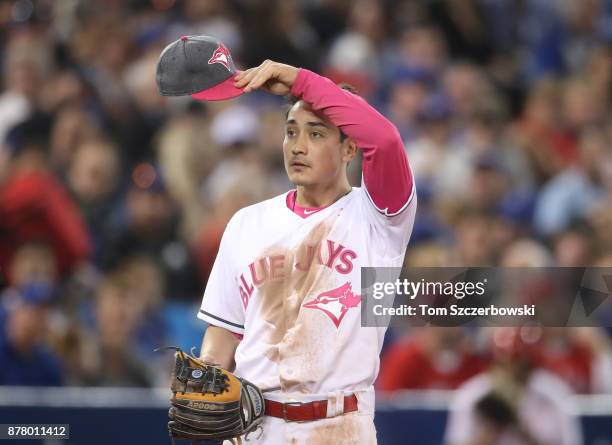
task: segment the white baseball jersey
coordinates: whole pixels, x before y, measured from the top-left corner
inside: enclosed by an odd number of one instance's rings
[[[227,225],[206,289],[198,317],[213,325],[220,326],[243,336],[235,355],[236,373],[260,387],[267,397],[282,396],[305,398],[309,395],[327,395],[336,392],[370,391],[378,372],[380,352],[386,328],[361,327],[361,267],[401,267],[414,220],[416,207],[415,190],[402,143],[396,128],[361,98],[339,88],[327,79],[305,70],[301,70],[291,92],[310,104],[313,110],[324,114],[347,135],[352,138],[363,152],[363,187],[353,189],[328,207],[317,209],[296,209],[295,190],[238,211]],[[373,397],[367,407],[373,411]]]
[[[205,293],[199,316],[203,320],[244,336],[236,352],[236,373],[257,385],[264,391],[323,393],[335,390],[369,388],[378,373],[379,357],[385,329],[361,327],[360,305],[361,281],[361,266],[388,266],[401,267],[414,218],[415,199],[396,217],[386,217],[374,208],[363,188],[355,188],[332,205],[304,217],[287,208],[287,193],[241,210],[228,223]]]

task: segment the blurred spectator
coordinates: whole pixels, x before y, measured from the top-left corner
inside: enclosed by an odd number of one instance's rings
[[[585,219],[596,203],[605,194],[601,184],[602,178],[602,168],[610,155],[607,153],[608,141],[604,132],[599,127],[589,127],[581,134],[580,143],[580,163],[574,167],[563,171],[556,175],[542,188],[535,207],[534,224],[538,233],[544,236],[552,236],[568,228],[572,223]]]
[[[529,239],[520,239],[507,246],[499,262],[500,266],[508,268],[527,268],[550,267],[554,266],[554,259],[550,251],[542,244]]]
[[[91,118],[82,108],[75,106],[68,106],[60,108],[56,115],[51,132],[50,139],[50,163],[55,171],[65,174],[72,158],[80,146],[93,139],[98,131],[95,124]]]
[[[587,227],[574,227],[567,230],[557,235],[554,240],[554,253],[557,265],[563,267],[584,267],[592,264],[593,258],[597,251],[592,234],[592,230]]]
[[[65,189],[49,168],[46,144],[50,127],[50,118],[45,114],[37,113],[28,120],[12,129],[9,136],[12,152],[6,180],[0,184],[0,231],[3,235],[0,239],[0,269],[6,271],[7,261],[15,250],[23,243],[30,241],[41,241],[50,245],[57,260],[59,273],[64,276],[74,270],[90,253],[90,240],[81,215]]]
[[[95,367],[90,365],[89,373],[81,376],[83,383],[87,385],[100,386],[151,386],[151,378],[148,374],[148,367],[137,356],[130,340],[142,315],[139,299],[130,292],[130,288],[122,277],[115,274],[107,277],[99,287],[95,305],[96,333],[95,337],[97,341],[95,355],[89,358],[94,360]]]
[[[248,203],[257,201],[261,196],[265,196],[266,186],[258,175],[252,175],[248,174],[250,181],[236,183],[225,191],[225,194],[218,197],[217,201],[213,202],[213,210],[200,228],[199,233],[192,246],[197,264],[200,277],[203,281],[207,280],[217,254],[221,239],[225,226],[233,214]]]
[[[115,147],[101,140],[90,140],[78,146],[75,152],[72,156],[67,178],[69,186],[80,204],[85,205],[103,205],[104,201],[109,198],[118,186],[119,158]],[[90,224],[93,218],[88,218]],[[84,209],[86,214],[88,209]]]
[[[584,327],[586,328],[573,328],[571,334],[575,343],[584,345],[589,351],[593,358],[590,364],[591,366],[589,391],[594,394],[612,394],[612,347],[610,338],[605,329]]]
[[[499,161],[492,156],[483,156],[475,160],[468,184],[468,188],[464,199],[472,206],[476,209],[480,209],[484,211],[493,212],[499,207],[504,197],[510,194],[510,181],[506,172]]]
[[[427,95],[429,91],[428,79],[425,73],[408,69],[404,69],[400,68],[395,71],[391,78],[391,83],[387,105],[387,113],[389,118],[397,127],[401,135],[407,142],[406,148],[409,152],[412,151],[411,144],[419,145],[415,140],[419,135],[419,118],[423,118],[424,125],[422,130],[426,130],[429,116],[424,113],[423,109],[426,105]],[[434,122],[444,120],[444,116],[434,112],[431,120]]]
[[[458,124],[463,125],[474,112],[474,109],[480,97],[490,95],[493,87],[486,77],[485,73],[476,66],[468,63],[455,63],[447,68],[443,73],[442,82],[443,91],[449,97],[451,109],[456,113]]]
[[[56,260],[51,249],[47,244],[36,242],[29,242],[21,245],[15,252],[11,258],[8,267],[8,273],[9,281],[14,286],[18,288],[32,283],[46,283],[53,287],[58,281],[58,273]]]
[[[322,0],[316,4],[310,3],[306,5],[306,17],[310,25],[319,37],[321,45],[326,46],[339,34],[343,33],[346,24],[350,3],[345,0]]]
[[[466,114],[463,130],[459,135],[452,136],[451,115],[447,98],[442,97],[424,108],[423,117],[427,119],[422,126],[424,130],[422,140],[415,143],[416,147],[407,144],[417,182],[430,190],[439,201],[451,201],[462,200],[461,205],[467,205],[486,211],[502,211],[505,203],[511,201],[516,203],[529,198],[533,185],[533,180],[529,173],[527,161],[521,154],[506,138],[504,132],[507,114],[500,100],[494,96],[478,98],[471,111]]]
[[[160,267],[151,257],[139,255],[125,258],[118,266],[116,274],[121,277],[130,295],[131,310],[134,311],[136,321],[133,334],[133,344],[141,356],[151,358],[156,348],[166,345],[166,327],[162,318],[162,307],[165,297],[165,287],[164,276]]]
[[[77,38],[71,41],[76,61],[84,67],[86,80],[93,86],[104,108],[112,117],[130,119],[129,114],[132,110],[130,101],[131,97],[121,77],[130,59],[130,54],[133,49],[133,42],[125,23],[113,16],[112,12],[107,10],[86,19],[77,32]]]
[[[612,216],[609,211],[611,202],[609,198],[606,198],[597,203],[592,210],[590,216],[590,222],[592,226],[597,244],[603,252],[608,251],[608,252],[612,251]]]
[[[115,193],[119,186],[120,162],[116,147],[102,140],[89,140],[78,146],[72,155],[67,174],[67,183],[85,219],[93,245],[93,259],[98,265],[103,257],[112,228],[113,211],[116,197]]]
[[[1,311],[4,312],[2,327],[0,334],[0,385],[58,386],[63,384],[63,373],[60,361],[45,343],[48,325],[48,304],[52,294],[52,286],[45,282],[31,283],[7,289],[0,296]]]
[[[166,184],[168,192],[180,207],[181,215],[181,224],[180,231],[190,241],[195,235],[205,214],[205,203],[201,196],[199,188],[202,180],[215,168],[221,155],[212,141],[206,123],[206,116],[202,111],[194,111],[180,114],[171,119],[160,132],[158,146],[160,169],[164,174]]]
[[[589,393],[608,392],[612,386],[612,376],[609,369],[605,372],[600,372],[608,367],[612,358],[610,353],[606,348],[606,344],[600,333],[596,332],[598,328],[583,328],[579,329],[565,327],[563,328],[544,328],[542,339],[538,344],[538,352],[537,363],[541,368],[549,370],[562,378],[576,393]]]
[[[450,247],[443,244],[431,242],[427,243],[424,242],[407,252],[404,263],[404,267],[451,267],[455,265],[457,260],[453,256],[453,251]]]
[[[134,255],[146,255],[154,258],[162,267],[164,279],[176,298],[192,298],[200,293],[199,284],[196,278],[189,250],[179,236],[176,215],[177,210],[174,202],[168,194],[160,170],[149,163],[142,163],[133,168],[129,189],[125,198],[124,219],[107,240],[104,246],[104,268],[115,268],[124,258]]]
[[[210,124],[210,130],[213,143],[222,153],[216,167],[207,178],[203,186],[206,198],[213,202],[218,200],[220,196],[224,194],[228,188],[239,182],[246,174],[251,175],[253,170],[260,174],[262,160],[251,143],[258,135],[259,125],[256,113],[247,107],[239,105],[231,105],[218,113]]]
[[[415,177],[420,189],[424,188],[442,199],[452,197],[461,196],[463,189],[456,184],[466,184],[470,169],[466,162],[465,158],[455,151],[451,145],[452,117],[450,106],[446,97],[438,96],[429,100],[418,112],[421,133],[419,138],[415,140],[407,140],[405,144]],[[409,122],[409,118],[404,120]]]
[[[466,266],[487,266],[493,263],[495,248],[492,229],[494,228],[494,220],[490,213],[483,211],[470,209],[462,212],[457,216],[455,233],[456,239],[456,247],[459,259],[459,264]]]
[[[64,311],[55,318],[53,344],[65,363],[67,378],[71,384],[89,384],[112,385],[116,382],[121,386],[130,384],[121,377],[124,371],[133,375],[126,377],[136,385],[157,383],[164,384],[163,378],[167,377],[168,356],[154,353],[154,349],[171,343],[167,336],[167,325],[163,316],[164,290],[163,273],[153,259],[146,256],[132,256],[122,260],[115,270],[111,271],[99,282],[92,302],[82,299],[73,304],[80,304],[79,318],[67,316],[70,312]],[[111,356],[118,368],[110,378],[103,377],[104,366],[101,362],[107,354]],[[131,367],[137,367],[139,359],[147,362],[146,376]],[[112,332],[113,323],[122,323],[117,332]],[[123,349],[117,350],[121,342]],[[122,337],[119,342],[116,336]]]
[[[173,37],[183,35],[193,35],[202,34],[215,36],[233,50],[240,51],[242,44],[242,38],[236,22],[236,18],[223,0],[211,0],[204,2],[196,0],[185,0],[182,5],[183,20],[176,23],[171,27],[169,34]]]
[[[251,142],[257,140],[260,131],[258,119],[252,110],[242,105],[231,105],[217,114],[210,125],[211,135],[214,144],[221,153],[216,167],[207,177],[202,186],[202,194],[209,210],[208,214],[197,231],[193,246],[201,279],[206,280],[212,267],[225,226],[233,214],[242,207],[270,195],[274,184],[269,179],[264,181],[268,173],[264,164],[265,158]],[[282,133],[277,135],[279,142],[282,141]]]
[[[349,13],[348,26],[345,32],[337,37],[330,47],[328,57],[327,68],[323,73],[336,82],[347,82],[354,86],[362,95],[367,96],[372,92],[375,80],[380,76],[380,69],[381,61],[380,52],[385,35],[384,16],[384,11],[381,3],[373,0],[360,0],[352,3]]]
[[[263,162],[263,166],[266,170],[270,185],[268,187],[269,193],[274,194],[280,194],[292,187],[287,177],[285,169],[282,145],[285,129],[285,115],[278,113],[278,109],[272,108],[265,108],[259,116],[259,129],[257,141],[258,149]],[[361,171],[361,167],[358,162],[351,162],[349,165],[349,180],[353,179],[351,175],[353,171],[357,171],[360,180]]]
[[[518,190],[531,192],[534,186],[534,179],[529,169],[528,160],[524,155],[509,138],[506,130],[509,120],[509,110],[498,94],[488,93],[476,99],[471,112],[467,115],[464,130],[456,143],[463,156],[474,162],[485,159],[492,165],[507,176],[509,182],[508,187]]]
[[[587,67],[584,74],[587,82],[591,86],[601,105],[606,106],[604,105],[610,102],[612,91],[612,51],[606,44],[602,44],[595,47],[591,52],[587,54],[588,61],[586,63]]]
[[[573,417],[570,399],[571,389],[552,374],[535,368],[534,343],[538,341],[536,329],[500,328],[493,331],[493,351],[494,361],[490,370],[473,378],[460,387],[455,396],[446,432],[445,443],[450,445],[521,444],[529,445],[543,443],[576,445],[583,443],[578,420]]]
[[[27,118],[36,107],[38,87],[46,74],[48,74],[50,62],[50,51],[41,34],[30,28],[12,34],[5,43],[2,69],[4,90],[0,96],[0,146],[3,144],[10,129]],[[0,147],[0,153],[5,150]]]
[[[568,2],[561,11],[563,17],[567,23],[572,36],[564,50],[565,55],[568,62],[573,70],[577,70],[584,66],[588,61],[590,56],[594,54],[602,43],[609,42],[611,37],[609,24],[612,11],[608,2],[604,1],[594,1],[590,2]]]
[[[441,2],[435,2],[431,4],[432,19],[436,21],[444,32],[451,54],[455,57],[468,59],[480,62],[487,62],[493,53],[492,41],[489,37],[492,31],[490,23],[486,21],[485,8],[486,3],[474,0],[458,2],[449,1]]]
[[[292,65],[299,65],[312,69],[317,69],[319,54],[317,46],[317,38],[304,17],[302,8],[296,0],[274,0],[266,2],[255,2],[251,4],[248,12],[250,16],[244,28],[244,48],[241,53],[242,59],[246,66],[255,66],[261,64],[265,59],[269,59]],[[194,4],[198,0],[193,0]]]
[[[605,109],[604,96],[599,96],[595,86],[586,78],[569,78],[563,88],[562,105],[562,110],[564,122],[568,129],[574,134],[578,134],[588,126],[599,124],[603,122]],[[568,153],[568,157],[570,161],[574,161],[576,153]]]
[[[568,35],[561,12],[562,3],[533,0],[529,0],[524,4],[505,4],[497,12],[510,15],[498,17],[503,23],[498,22],[502,27],[512,26],[511,34],[512,44],[524,49],[525,53],[522,57],[521,64],[522,75],[528,83],[544,76],[563,72],[566,62],[563,56],[563,48],[567,41]],[[512,10],[504,10],[504,7]]]
[[[438,27],[429,23],[423,23],[412,26],[400,33],[397,40],[397,57],[395,62],[398,66],[422,71],[430,76],[436,76],[443,67],[447,56],[445,42]]]
[[[3,92],[0,96],[0,141],[4,142],[9,129],[25,119],[30,113],[33,105],[30,101],[33,95],[34,85],[36,82],[36,71],[31,69],[26,62],[14,62],[14,65],[8,65],[5,69],[4,82],[5,88]],[[3,156],[6,149],[2,147]]]
[[[138,105],[138,101],[141,97],[142,79],[129,68],[136,50],[134,38],[127,21],[121,19],[121,13],[94,3],[91,15],[84,14],[75,32],[75,38],[70,40],[70,53],[88,85],[92,89],[95,103],[90,105],[108,132],[119,146],[127,165],[131,166],[152,156],[152,137],[161,121],[156,114],[147,113],[148,109],[141,109]],[[125,78],[129,74],[129,83]]]
[[[462,328],[429,327],[413,331],[387,348],[381,360],[381,366],[377,384],[378,390],[389,391],[404,389],[455,389],[468,379],[481,372],[486,368],[487,363],[483,355],[479,354],[467,332]]]
[[[560,109],[562,88],[560,84],[552,79],[544,78],[534,84],[530,89],[520,118],[513,129],[513,136],[516,143],[522,147],[531,161],[531,168],[538,182],[542,182],[570,165],[576,152],[575,141],[562,125]]]
[[[158,93],[155,77],[150,75],[155,71],[159,55],[163,49],[163,45],[157,44],[150,47],[142,56],[126,67],[124,74],[124,81],[132,96],[138,109],[142,112],[144,120],[155,126],[162,124],[166,117],[167,98]],[[228,44],[225,40],[220,39]]]

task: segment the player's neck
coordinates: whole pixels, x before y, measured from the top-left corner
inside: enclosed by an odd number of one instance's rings
[[[318,184],[309,186],[297,186],[296,204],[301,207],[306,208],[316,208],[329,206],[348,193],[351,189],[351,185],[346,181],[341,183],[326,187]]]

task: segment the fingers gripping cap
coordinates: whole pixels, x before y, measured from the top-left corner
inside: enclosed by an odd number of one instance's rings
[[[160,93],[165,96],[178,96],[189,95],[195,99],[202,100],[220,100],[231,99],[244,93],[243,89],[234,87],[234,77],[240,72],[236,70],[230,51],[219,40],[209,36],[184,36],[169,45],[163,50],[157,65],[156,80]]]

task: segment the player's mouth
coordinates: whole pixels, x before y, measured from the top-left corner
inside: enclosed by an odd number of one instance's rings
[[[294,160],[290,162],[290,166],[296,169],[302,170],[300,169],[308,168],[309,166],[308,164],[302,161],[296,160]]]

